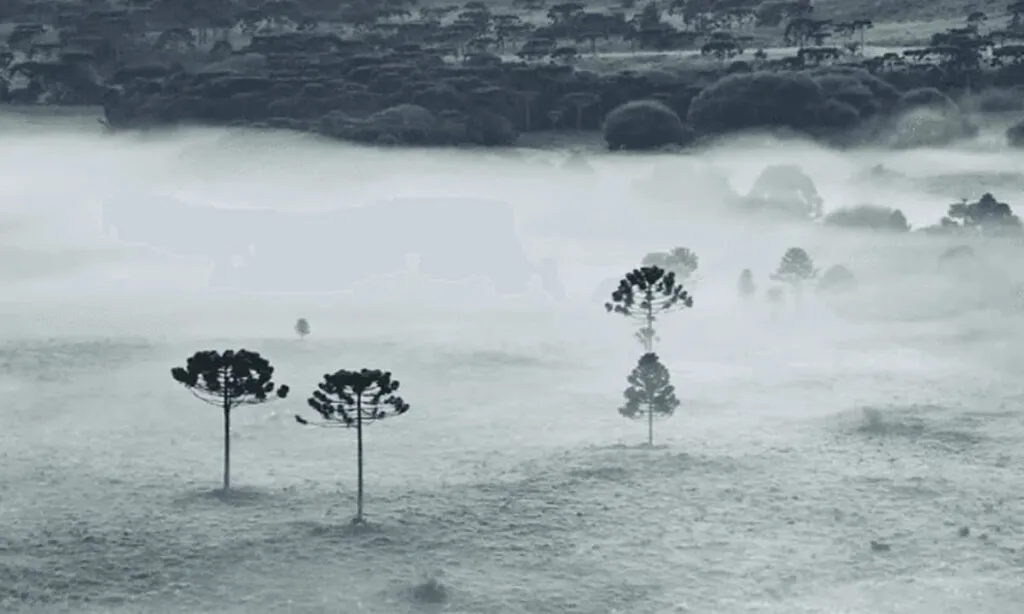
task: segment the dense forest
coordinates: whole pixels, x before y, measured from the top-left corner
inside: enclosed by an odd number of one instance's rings
[[[409,0],[274,0],[247,3],[231,0],[9,1],[0,6],[0,19],[7,24],[6,48],[0,49],[0,98],[9,104],[102,105],[105,124],[112,130],[194,125],[252,126],[291,129],[364,143],[434,145],[510,145],[524,132],[555,129],[603,130],[611,149],[647,149],[690,144],[737,131],[768,129],[802,133],[839,145],[883,141],[899,147],[940,144],[975,134],[976,124],[961,102],[967,96],[990,91],[988,108],[1017,110],[1015,88],[1024,85],[1024,1],[1009,6],[1007,19],[989,19],[980,11],[964,15],[962,26],[934,34],[927,46],[880,54],[864,43],[871,19],[842,22],[817,18],[811,3],[738,0],[623,1],[616,7],[520,0],[501,10],[478,1],[449,6],[421,5]],[[627,59],[601,70],[593,60],[611,55]],[[1011,144],[1024,140],[1020,128],[1008,131]],[[655,66],[629,60],[661,55]]]

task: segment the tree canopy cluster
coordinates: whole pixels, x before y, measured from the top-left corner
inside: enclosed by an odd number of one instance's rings
[[[288,398],[290,387],[272,382],[275,369],[268,360],[257,352],[241,349],[224,351],[206,350],[197,352],[187,359],[186,367],[176,367],[171,370],[172,378],[199,399],[220,409],[223,417],[223,493],[229,491],[231,482],[231,419],[233,410],[242,406],[263,404],[275,399]],[[409,412],[410,406],[398,393],[400,383],[389,371],[363,368],[356,370],[342,369],[326,374],[307,400],[307,404],[322,418],[317,426],[335,426],[352,429],[356,431],[358,481],[356,522],[364,522],[364,428],[373,423]],[[309,332],[308,322],[300,317],[295,327],[302,338]],[[302,425],[315,424],[297,414],[295,420]]]
[[[667,145],[686,146],[702,138],[751,129],[790,130],[840,142],[895,134],[894,146],[932,144],[971,135],[975,128],[953,100],[961,93],[985,88],[1024,86],[1024,32],[1018,11],[1003,25],[992,25],[980,14],[967,15],[964,26],[934,35],[928,46],[869,58],[863,47],[869,19],[841,23],[816,18],[810,2],[622,1],[620,8],[592,7],[584,3],[517,0],[510,11],[498,11],[479,1],[443,7],[415,6],[411,0],[324,2],[320,0],[267,0],[255,4],[232,0],[133,0],[98,8],[92,3],[10,1],[3,17],[16,23],[0,53],[0,99],[18,103],[101,104],[111,128],[139,128],[193,124],[280,127],[366,143],[436,145],[469,144],[511,145],[522,132],[555,128],[603,129],[612,149],[648,149]],[[650,52],[691,52],[706,57],[705,66],[690,69],[600,72],[580,66],[587,56],[599,54],[599,45]],[[775,59],[762,49],[751,52],[757,29],[776,29],[797,54]]]
[[[792,221],[813,221],[827,227],[868,231],[917,232],[942,235],[1000,237],[1024,237],[1024,225],[1009,203],[1000,201],[992,193],[983,193],[975,202],[965,198],[946,206],[946,213],[933,224],[913,228],[901,210],[890,206],[868,203],[838,208],[825,213],[825,201],[820,195],[813,179],[800,166],[792,164],[772,164],[763,168],[747,194],[737,193],[724,176],[718,176],[714,168],[702,169],[700,178],[714,195],[714,200],[723,206],[742,213]],[[697,269],[699,261],[695,255],[684,247],[671,252],[651,253],[645,259],[643,264],[660,266],[674,271],[680,280],[687,281]],[[663,198],[658,192],[661,173],[656,170],[652,177],[637,184],[637,189],[652,197]],[[870,170],[869,175],[892,172],[879,166]]]

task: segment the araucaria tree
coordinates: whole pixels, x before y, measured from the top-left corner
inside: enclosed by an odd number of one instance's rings
[[[641,322],[641,326],[636,335],[647,353],[653,351],[653,345],[656,338],[654,324],[659,315],[670,312],[693,307],[693,297],[676,280],[675,274],[657,266],[645,266],[627,273],[611,296],[611,301],[606,303],[605,307],[608,312],[621,314]]]
[[[797,247],[788,249],[783,256],[776,271],[770,278],[788,284],[793,288],[795,294],[799,296],[804,283],[817,277],[817,271],[811,258],[805,250]]]
[[[310,326],[308,322],[305,318],[299,318],[296,322],[294,329],[297,335],[301,338],[303,338],[308,335],[311,331]]]
[[[276,398],[286,398],[290,388],[286,385],[276,385],[272,380],[274,369],[266,359],[256,352],[240,349],[221,352],[210,350],[197,352],[187,360],[186,366],[173,368],[171,374],[174,380],[182,384],[199,399],[222,409],[224,430],[223,487],[226,492],[230,487],[230,443],[231,411],[238,406],[260,404]]]
[[[399,390],[399,381],[392,378],[390,371],[363,369],[359,371],[340,370],[326,375],[308,400],[309,404],[324,420],[316,426],[354,428],[357,435],[357,512],[353,522],[361,524],[364,520],[364,474],[363,427],[387,417],[405,414],[411,406],[395,393]],[[296,414],[295,419],[302,425],[313,424]]]
[[[648,445],[653,446],[654,421],[655,417],[670,417],[680,404],[675,394],[675,388],[671,385],[669,372],[654,352],[647,352],[640,357],[637,365],[627,378],[628,386],[624,391],[625,403],[619,410],[620,414],[631,419],[648,419]]]

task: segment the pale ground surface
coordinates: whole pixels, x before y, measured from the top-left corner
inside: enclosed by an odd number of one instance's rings
[[[1024,599],[1024,427],[1020,316],[999,310],[1002,285],[974,279],[958,288],[933,273],[943,241],[830,234],[814,228],[772,226],[714,209],[720,198],[706,185],[712,163],[743,193],[765,163],[790,160],[805,165],[831,208],[863,201],[897,203],[917,225],[935,220],[956,194],[927,195],[932,176],[1016,172],[1023,161],[983,139],[961,150],[837,155],[808,146],[746,143],[694,159],[593,155],[598,175],[571,175],[550,166],[565,154],[522,150],[521,155],[368,151],[284,137],[197,132],[161,139],[108,139],[88,133],[5,122],[6,138],[0,145],[3,233],[0,380],[6,399],[0,422],[0,611],[15,613],[512,613],[1017,614]],[[119,245],[101,233],[97,213],[106,196],[133,192],[141,207],[157,192],[225,205],[289,208],[353,204],[387,195],[498,196],[513,205],[529,255],[556,257],[570,297],[556,304],[535,298],[500,304],[454,287],[400,290],[383,282],[357,296],[234,298],[204,290],[204,264]],[[639,354],[626,323],[590,302],[594,287],[631,267],[645,251],[686,243],[703,257],[694,310],[665,319],[659,351],[672,372],[684,406],[657,429],[658,449],[638,448],[646,429],[615,414],[624,380]],[[345,528],[354,506],[354,441],[348,432],[301,429],[290,420],[324,371],[364,366],[393,369],[413,410],[368,431],[368,510],[375,528],[359,534]],[[211,495],[219,480],[219,416],[173,383],[167,371],[199,348],[257,349],[271,359],[295,398],[237,414],[233,476],[240,493],[227,502]],[[864,290],[835,312],[814,297],[773,319],[765,303],[739,309],[732,290],[739,269],[752,266],[762,286],[785,247],[803,244],[823,267],[844,261],[861,277]],[[880,161],[909,177],[897,184],[856,180],[857,173]],[[447,605],[426,605],[412,590],[429,577],[448,587]],[[978,249],[1012,277],[1012,253],[991,244]],[[660,167],[664,181],[641,193],[630,185]],[[291,336],[292,321],[308,317],[314,333],[302,342]],[[996,194],[1012,203],[1024,203],[1024,180]],[[381,234],[383,251],[387,228],[340,229]],[[872,539],[891,544],[889,552],[872,552]],[[586,224],[564,219],[585,211]]]

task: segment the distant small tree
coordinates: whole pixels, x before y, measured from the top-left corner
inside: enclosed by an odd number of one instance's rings
[[[657,266],[645,266],[627,273],[611,296],[611,301],[604,304],[608,313],[617,313],[641,321],[642,325],[636,335],[647,352],[651,352],[656,338],[654,324],[659,315],[670,312],[693,307],[693,299],[683,287],[676,282],[675,274]]]
[[[694,251],[686,247],[677,247],[667,252],[653,252],[644,257],[642,264],[646,266],[658,266],[676,274],[676,278],[682,282],[687,282],[699,267],[699,257]]]
[[[308,321],[304,318],[299,318],[296,322],[294,329],[298,336],[302,338],[310,334],[311,330]]]
[[[390,372],[378,370],[364,369],[358,371],[341,370],[323,376],[323,380],[308,400],[309,404],[324,420],[315,426],[355,428],[357,436],[357,511],[353,523],[364,523],[364,472],[363,427],[390,416],[402,415],[410,409],[409,404],[396,394],[400,385],[398,380],[393,379]],[[313,424],[296,414],[296,422],[305,425]]]
[[[748,300],[753,297],[756,292],[756,285],[753,279],[753,275],[751,269],[744,269],[740,275],[737,284],[738,293],[742,299]]]
[[[655,417],[670,417],[680,404],[675,394],[675,388],[671,385],[669,372],[654,352],[647,352],[640,357],[637,365],[627,378],[628,386],[624,391],[625,403],[619,410],[620,414],[631,419],[648,419],[648,445],[653,446],[653,425]]]
[[[237,406],[261,404],[275,398],[286,398],[289,392],[288,385],[275,385],[272,380],[274,369],[266,359],[256,352],[241,349],[219,352],[210,350],[197,352],[187,360],[186,366],[173,368],[171,373],[174,380],[182,384],[199,399],[211,405],[220,407],[223,412],[224,435],[223,488],[226,492],[230,487],[230,444],[231,412]]]
[[[799,295],[805,282],[812,280],[818,275],[811,258],[805,250],[797,247],[788,249],[784,254],[776,271],[770,278],[788,284],[793,289],[795,294]]]

